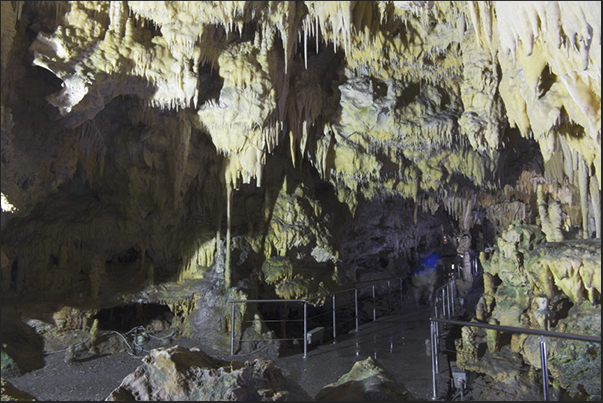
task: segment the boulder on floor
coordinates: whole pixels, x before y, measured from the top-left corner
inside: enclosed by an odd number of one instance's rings
[[[392,375],[387,372],[378,362],[369,357],[365,360],[357,362],[352,367],[351,371],[344,375],[336,382],[325,386],[315,397],[316,401],[399,401],[416,401],[417,399],[402,385],[397,382]]]
[[[235,361],[227,361],[214,358],[195,348],[189,349],[179,346],[168,348],[153,349],[143,360],[143,364],[125,378],[119,387],[112,392],[106,401],[129,401],[140,400],[149,401],[194,400],[198,401],[251,400],[265,401],[276,400],[313,400],[298,384],[284,377],[280,368],[275,365],[274,361],[258,359],[243,363]]]

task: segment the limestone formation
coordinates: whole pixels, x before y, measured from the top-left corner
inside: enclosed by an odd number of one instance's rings
[[[600,306],[601,74],[601,2],[300,1],[296,2],[80,1],[2,2],[1,117],[1,287],[3,308],[8,301],[45,341],[89,328],[97,314],[131,305],[142,311],[157,304],[170,310],[169,326],[221,351],[228,351],[233,329],[236,345],[257,313],[261,321],[274,314],[273,309],[240,303],[232,320],[230,301],[263,298],[308,298],[350,287],[360,281],[391,277],[407,278],[417,262],[417,249],[422,242],[461,252],[466,260],[493,246],[492,257],[482,263],[490,278],[479,306],[478,321],[555,328],[559,315],[548,318],[546,311],[567,312],[567,304]],[[150,326],[155,319],[139,314],[132,326]],[[312,302],[320,309],[326,300],[318,298]]]
[[[550,353],[547,364],[552,377],[560,383],[561,388],[568,391],[570,395],[579,396],[583,393],[580,389],[584,389],[588,395],[600,396],[601,390],[601,377],[599,364],[601,355],[601,347],[596,343],[581,342],[569,340],[551,338],[547,340],[548,344],[547,348]],[[566,318],[558,319],[554,323],[558,323],[557,328],[562,327],[565,333],[589,335],[600,335],[600,310],[595,308],[592,304],[585,302],[584,304],[571,308]],[[529,363],[536,368],[541,368],[539,351],[540,345],[540,338],[536,336],[528,336],[523,343],[522,354]]]
[[[20,376],[21,375],[21,371],[18,365],[12,357],[5,351],[6,345],[3,345],[1,352],[1,373],[2,377],[7,379]]]
[[[114,390],[106,400],[115,401],[153,400],[158,401],[188,400],[201,401],[244,400],[270,401],[279,400],[308,401],[312,399],[299,385],[285,377],[272,360],[256,360],[243,363],[234,361],[229,362],[213,358],[196,348],[189,349],[178,346],[168,348],[153,349],[143,360],[143,364],[125,378],[119,387]]]
[[[339,378],[337,382],[327,385],[319,391],[313,400],[321,401],[415,401],[416,399],[404,386],[396,382],[395,378],[391,375],[376,361],[369,357],[366,359],[355,363],[350,371]]]
[[[485,292],[475,312],[475,320],[513,327],[540,329],[553,332],[600,337],[600,305],[601,301],[600,282],[600,240],[596,239],[555,242],[543,242],[543,235],[536,227],[518,225],[509,227],[508,231],[499,238],[498,246],[490,260],[484,262],[484,284]],[[503,336],[504,332],[467,327],[462,327],[461,337],[455,341],[458,366],[487,376],[495,381],[502,381],[514,384],[523,382],[521,372],[525,367],[540,368],[540,336],[519,333]],[[600,368],[597,364],[601,353],[600,344],[547,337],[549,371],[558,386],[572,396],[600,396]],[[487,346],[487,354],[479,359],[478,350]],[[513,372],[500,362],[512,363]]]
[[[546,233],[547,241],[552,242],[561,242],[564,238],[561,229],[563,220],[561,207],[559,203],[554,200],[546,200],[543,192],[542,185],[538,185],[537,194],[538,208],[542,229]]]

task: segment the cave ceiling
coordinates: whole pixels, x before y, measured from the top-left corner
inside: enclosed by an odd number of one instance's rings
[[[488,220],[498,232],[516,220],[534,222],[537,217],[537,185],[562,206],[564,232],[600,237],[601,139],[601,2],[428,2],[424,1],[322,2],[241,1],[231,2],[77,1],[37,2],[2,2],[2,226],[3,290],[8,287],[65,289],[76,287],[80,278],[112,273],[136,260],[143,266],[153,264],[156,277],[197,278],[223,257],[226,267],[236,266],[230,281],[275,256],[320,269],[330,265],[333,276],[387,245],[387,258],[399,258],[433,232],[456,234]],[[13,268],[26,271],[11,279]]]

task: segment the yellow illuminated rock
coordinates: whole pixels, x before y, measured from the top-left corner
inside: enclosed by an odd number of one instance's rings
[[[266,313],[242,307],[231,324],[229,298],[303,298],[338,289],[358,280],[409,276],[420,246],[471,233],[476,257],[488,246],[495,249],[483,265],[489,277],[487,296],[480,301],[478,318],[506,325],[540,326],[547,304],[562,311],[563,301],[575,305],[578,317],[587,302],[600,311],[601,159],[601,2],[300,1],[296,2],[80,1],[42,2],[2,2],[2,135],[2,292],[18,305],[24,297],[23,316],[65,319],[72,312],[76,327],[98,312],[127,303],[157,303],[171,307],[177,325],[221,348],[228,343],[232,326],[239,337],[246,330],[238,327]],[[467,363],[477,356],[478,334],[462,339]],[[497,379],[513,378],[514,369],[501,374],[475,363]],[[524,339],[513,340],[514,354],[532,354],[522,350]],[[204,325],[208,321],[219,332],[211,336]],[[489,339],[492,350],[501,350],[497,339]]]

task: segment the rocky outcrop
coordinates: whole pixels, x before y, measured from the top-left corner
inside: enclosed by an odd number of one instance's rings
[[[492,257],[484,260],[484,292],[478,303],[473,321],[499,325],[599,337],[601,333],[601,290],[601,259],[599,239],[546,242],[544,233],[538,227],[518,224],[513,225],[499,238]],[[542,380],[536,371],[541,369],[540,336],[517,333],[499,332],[466,326],[462,328],[460,338],[455,341],[457,352],[457,366],[485,376],[480,382],[505,384],[505,393],[496,395],[492,389],[479,387],[474,397],[484,400],[499,399],[538,399],[538,389],[527,385],[540,384]],[[586,398],[601,397],[600,365],[601,346],[595,343],[547,337],[548,365],[552,394]]]
[[[6,352],[2,348],[1,352],[1,373],[2,377],[7,379],[20,376],[21,375],[21,371],[19,367],[12,357]]]
[[[365,360],[356,362],[348,373],[343,375],[337,382],[325,386],[315,397],[315,401],[416,401],[416,399],[404,386],[400,384],[376,361],[369,357]]]
[[[285,377],[273,361],[256,359],[252,362],[230,362],[213,358],[198,349],[176,346],[165,349],[153,349],[143,360],[143,364],[125,378],[120,386],[112,392],[106,401],[131,401],[138,400],[149,401],[153,400],[160,401],[186,400],[199,401],[248,400],[265,401],[287,400],[300,401],[313,400],[299,385]]]

